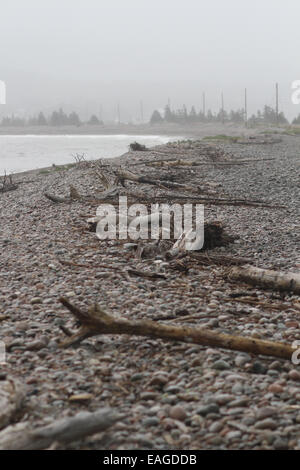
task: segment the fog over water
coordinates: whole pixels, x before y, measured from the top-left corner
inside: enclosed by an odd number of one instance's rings
[[[183,105],[201,107],[202,92],[206,91],[207,107],[216,112],[220,107],[220,95],[223,90],[225,109],[242,108],[244,88],[248,89],[249,114],[266,104],[275,105],[275,82],[279,82],[279,106],[290,119],[300,112],[300,107],[291,103],[291,82],[300,78],[299,56],[300,30],[299,26],[300,4],[298,0],[253,0],[249,2],[237,0],[125,0],[25,0],[1,0],[0,53],[0,79],[7,82],[7,106],[0,106],[0,116],[10,112],[28,115],[41,109],[49,113],[59,106],[79,112],[83,119],[93,112],[107,120],[116,119],[118,102],[122,121],[141,119],[141,100],[143,104],[144,119],[148,119],[154,108],[162,109],[169,99],[174,108]]]
[[[4,136],[0,135],[0,176],[6,172],[11,173],[46,167],[54,164],[61,165],[75,162],[74,156],[77,154],[84,155],[86,159],[111,158],[119,156],[126,152],[130,143],[136,140],[140,143],[150,147],[151,146],[163,144],[178,139],[165,136],[152,136],[100,135],[94,135],[46,136],[42,135],[38,136],[27,135],[23,136]]]

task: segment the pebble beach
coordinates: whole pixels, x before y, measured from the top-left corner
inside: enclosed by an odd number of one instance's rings
[[[103,190],[91,166],[76,164],[14,175],[17,190],[0,193],[0,339],[7,347],[5,364],[0,365],[0,385],[10,377],[19,380],[24,390],[24,401],[10,423],[29,422],[34,428],[83,411],[94,411],[107,406],[124,416],[107,431],[57,448],[122,450],[141,449],[171,450],[186,449],[242,449],[300,449],[300,366],[287,360],[191,344],[120,335],[99,336],[85,340],[77,347],[62,349],[58,347],[64,336],[62,329],[74,331],[77,327],[73,318],[59,301],[62,296],[84,309],[96,302],[105,310],[124,318],[155,321],[207,328],[213,331],[284,342],[300,341],[300,299],[294,294],[262,289],[229,280],[224,266],[194,264],[182,272],[172,269],[171,263],[160,256],[142,259],[136,256],[130,244],[115,240],[101,241],[88,228],[87,219],[96,215],[97,203],[86,199],[56,204],[45,197],[45,191],[64,197],[72,186],[82,195],[92,195]],[[228,246],[215,247],[210,253],[250,259],[253,266],[287,272],[300,272],[299,163],[299,137],[284,135],[274,142],[202,141],[193,138],[183,143],[171,143],[152,148],[147,152],[129,152],[118,158],[101,161],[113,167],[121,167],[140,174],[160,175],[175,182],[196,184],[213,189],[222,197],[263,201],[274,208],[205,204],[205,220],[219,220],[234,239]],[[228,161],[248,160],[247,165],[205,165],[180,169],[149,168],[146,163],[160,159],[164,153],[182,159],[210,162],[205,146]],[[156,272],[165,278],[150,279],[127,275],[128,269]],[[150,185],[126,182],[126,187],[147,194]],[[153,195],[163,194],[163,189],[155,188]]]

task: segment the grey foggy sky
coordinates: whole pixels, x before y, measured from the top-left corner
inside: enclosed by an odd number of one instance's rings
[[[206,91],[207,107],[217,111],[220,106],[220,93],[224,91],[225,109],[243,107],[243,90],[247,86],[250,113],[266,104],[273,105],[275,97],[275,81],[280,83],[280,106],[290,118],[300,112],[300,107],[291,103],[291,82],[300,78],[300,4],[298,0],[84,0],[0,0],[0,79],[7,81],[8,105],[0,110],[2,114],[9,110],[33,112],[41,108],[47,112],[60,105],[76,109],[82,113],[98,112],[102,103],[104,119],[115,117],[116,104],[120,101],[122,117],[126,120],[139,114],[139,101],[143,99],[146,117],[155,108],[163,108],[169,97],[173,108],[183,105],[201,107],[202,92]]]

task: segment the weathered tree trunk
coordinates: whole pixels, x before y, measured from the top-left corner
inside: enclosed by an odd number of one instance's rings
[[[190,343],[200,344],[204,346],[217,347],[251,353],[290,359],[294,350],[291,346],[287,344],[274,342],[248,337],[218,333],[205,329],[192,327],[168,325],[147,320],[141,321],[132,321],[127,319],[115,317],[101,310],[99,306],[95,305],[87,311],[83,311],[71,304],[64,298],[60,298],[61,303],[80,321],[81,327],[78,332],[64,342],[60,347],[65,347],[79,343],[86,338],[101,334],[123,334],[141,336],[159,339],[180,341]]]
[[[287,273],[264,269],[259,268],[251,266],[245,267],[235,267],[231,270],[229,275],[229,279],[246,282],[246,283],[259,286],[263,288],[267,288],[290,292],[297,294],[300,294],[300,274],[294,273]]]

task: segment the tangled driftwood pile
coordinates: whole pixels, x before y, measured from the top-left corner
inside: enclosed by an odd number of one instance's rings
[[[84,200],[110,204],[117,207],[119,196],[127,196],[130,202],[139,202],[148,206],[152,203],[166,202],[171,204],[180,202],[213,205],[224,205],[272,208],[281,208],[262,200],[235,199],[223,193],[222,189],[207,181],[201,181],[201,166],[206,165],[244,165],[251,164],[253,160],[236,160],[217,147],[198,142],[188,142],[151,150],[143,149],[142,156],[140,151],[131,153],[131,161],[127,167],[105,164],[100,161],[90,163],[90,167],[102,187],[95,195],[80,195],[76,189],[71,186],[69,197],[65,198],[45,192],[45,197],[56,203],[69,203],[73,201]],[[220,334],[202,329],[173,326],[146,321],[136,322],[114,317],[94,306],[88,311],[83,311],[62,297],[61,301],[79,321],[81,326],[77,333],[68,332],[69,337],[62,346],[77,343],[88,337],[100,334],[130,334],[195,343],[286,358],[291,357],[293,350],[289,345],[233,335]],[[139,259],[155,257],[160,254],[169,262],[171,268],[179,272],[187,272],[191,264],[195,265],[199,264],[229,266],[237,265],[228,274],[228,270],[224,270],[224,276],[233,281],[255,284],[263,288],[269,288],[299,293],[300,280],[299,276],[260,270],[248,264],[250,260],[221,255],[210,255],[209,250],[217,246],[223,246],[233,241],[234,237],[226,233],[222,224],[218,221],[205,222],[204,231],[205,242],[200,250],[187,251],[185,241],[186,233],[182,233],[178,240],[161,240],[133,243],[131,247]],[[128,270],[126,274],[145,277],[160,278],[156,273]],[[101,217],[88,218],[89,230],[94,232]],[[170,173],[170,168],[177,171]]]

